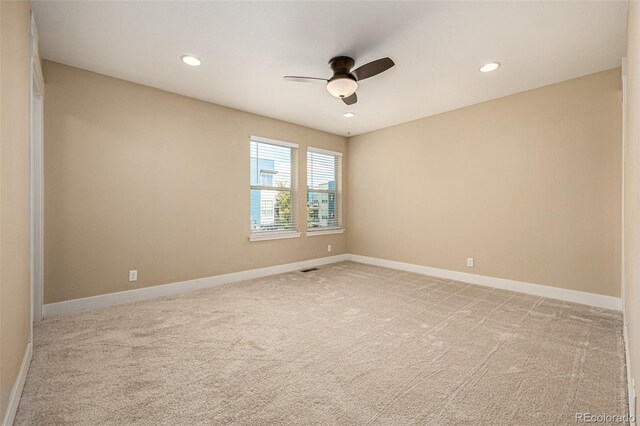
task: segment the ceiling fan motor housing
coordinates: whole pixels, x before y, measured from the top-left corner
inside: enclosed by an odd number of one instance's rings
[[[329,66],[333,71],[335,76],[339,74],[349,74],[351,70],[354,66],[355,62],[352,58],[344,56],[333,57],[329,62]]]

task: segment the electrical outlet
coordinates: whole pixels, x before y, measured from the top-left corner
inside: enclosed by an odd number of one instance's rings
[[[332,247],[330,243],[327,247],[327,251],[330,252],[332,251]]]
[[[137,281],[137,275],[138,271],[136,270],[129,270],[129,282],[132,282]]]
[[[474,267],[474,258],[467,258],[467,267]]]

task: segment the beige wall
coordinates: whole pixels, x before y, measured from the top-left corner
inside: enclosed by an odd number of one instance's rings
[[[346,234],[258,242],[249,243],[249,137],[253,135],[299,143],[300,189],[306,186],[306,145],[346,152],[346,138],[200,101],[51,62],[44,62],[44,72],[46,85],[45,112],[45,303],[49,303],[287,263],[346,252]],[[306,201],[300,196],[298,200],[300,230],[306,225]],[[138,269],[138,282],[128,282],[128,269]],[[327,253],[327,244],[332,244],[333,252]]]
[[[28,2],[1,1],[0,6],[0,33],[1,43],[0,68],[0,207],[0,419],[4,418],[11,390],[15,382],[27,346],[30,320],[30,294],[28,244],[29,238],[28,220],[29,168],[29,41],[30,6]]]
[[[621,214],[621,96],[620,68],[595,74],[361,135],[349,139],[349,253],[613,296],[620,296]],[[466,257],[475,257],[475,268],[466,268]]]
[[[640,378],[640,199],[638,195],[640,191],[640,3],[634,0],[629,2],[627,29],[627,76],[625,161],[624,165],[625,211],[625,227],[624,231],[625,243],[624,259],[625,263],[625,314],[628,331],[628,343],[631,375],[638,385]]]

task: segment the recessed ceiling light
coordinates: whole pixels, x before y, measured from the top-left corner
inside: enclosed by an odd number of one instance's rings
[[[182,62],[183,62],[188,65],[193,66],[198,66],[202,63],[200,59],[194,56],[187,55],[183,55],[181,58]]]
[[[479,68],[480,72],[486,73],[489,72],[493,71],[499,68],[501,64],[498,62],[492,62],[483,65]]]
[[[349,118],[353,117],[356,115],[352,112],[345,112],[343,115],[344,117]]]

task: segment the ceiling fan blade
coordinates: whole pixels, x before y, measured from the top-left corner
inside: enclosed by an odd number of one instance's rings
[[[327,79],[310,77],[296,76],[284,76],[283,78],[288,81],[299,82],[306,82],[304,83],[311,82],[317,82],[321,81],[326,83],[328,81]]]
[[[386,57],[381,59],[376,60],[361,66],[352,72],[352,75],[359,81],[364,79],[369,78],[383,72],[394,66],[395,64],[390,58]]]
[[[356,93],[354,93],[348,97],[344,98],[341,98],[345,104],[350,105],[355,104],[357,101],[357,97]]]

